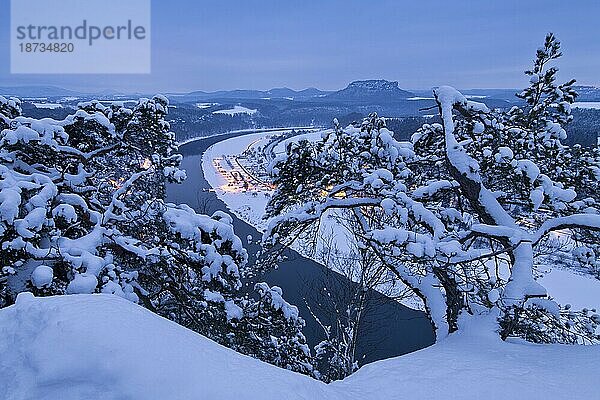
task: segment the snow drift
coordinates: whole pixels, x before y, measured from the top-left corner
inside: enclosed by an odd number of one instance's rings
[[[346,380],[327,385],[302,375],[272,366],[234,352],[126,300],[110,295],[78,295],[37,298],[28,293],[19,294],[16,304],[0,311],[0,398],[13,400],[30,399],[283,399],[460,399],[475,398],[498,399],[574,399],[593,398],[598,395],[597,374],[600,357],[600,346],[538,345],[502,342],[469,329],[425,350],[368,365]]]

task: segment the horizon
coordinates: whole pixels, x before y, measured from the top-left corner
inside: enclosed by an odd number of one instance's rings
[[[248,91],[252,91],[265,92],[274,90],[285,89],[291,90],[297,92],[313,89],[325,92],[336,92],[344,89],[354,82],[384,80],[379,78],[367,79],[354,80],[341,87],[334,89],[324,89],[313,86],[294,88],[286,86],[263,88],[249,88],[241,87],[230,89],[220,89],[212,90],[192,89],[188,91],[163,91],[168,95],[184,95],[192,93],[204,93],[209,94],[221,92]],[[0,85],[0,88],[5,89],[30,88],[46,88],[57,89],[74,92],[78,94],[91,95],[98,95],[104,92],[113,92],[117,94],[123,94],[127,95],[134,94],[150,94],[150,92],[134,91],[123,91],[108,87],[100,88],[87,92],[71,87],[66,86],[37,84],[12,85]],[[467,88],[458,88],[463,91],[476,90],[521,90],[517,87],[471,87]],[[420,92],[433,90],[436,87],[428,88],[406,88],[399,86],[401,90],[410,91],[416,91]],[[576,83],[575,87],[594,87],[596,86]]]
[[[221,92],[248,91],[254,91],[265,92],[274,90],[285,89],[297,92],[313,89],[325,92],[331,92],[331,93],[345,89],[351,84],[357,82],[365,81],[386,80],[384,79],[373,78],[369,79],[356,80],[349,82],[344,86],[336,89],[327,90],[312,86],[301,88],[291,88],[286,86],[274,87],[262,89],[251,89],[242,87],[231,89],[220,89],[209,91],[198,89],[194,89],[187,91],[165,91],[164,93],[168,95],[186,95],[192,93],[204,93],[209,94]],[[54,85],[34,84],[26,84],[22,85],[0,85],[0,88],[5,89],[30,88],[47,88],[64,90],[84,95],[99,95],[105,92],[113,92],[113,94],[134,95],[147,95],[151,92],[130,92],[117,90],[113,88],[102,88],[87,92],[81,91],[71,87]],[[458,88],[462,91],[480,90],[484,91],[499,90],[514,90],[518,91],[522,88],[514,87],[471,87],[467,88]],[[400,90],[419,92],[429,91],[435,89],[435,87],[429,88],[404,88],[399,86]],[[579,87],[598,88],[598,86],[582,84],[576,82],[573,87]],[[397,82],[395,81],[387,81],[390,82]]]
[[[400,4],[387,0],[368,5],[356,0],[345,2],[334,0],[315,4],[279,3],[270,0],[258,3],[235,2],[226,5],[182,0],[167,3],[152,0],[152,72],[148,74],[65,75],[57,74],[10,74],[7,63],[0,67],[0,86],[55,86],[77,91],[96,92],[106,90],[130,93],[212,91],[241,89],[258,90],[286,87],[296,90],[313,87],[323,90],[339,90],[352,81],[376,78],[397,81],[404,90],[423,90],[446,84],[463,88],[518,88],[528,84],[524,73],[547,32],[553,31],[562,42],[564,55],[558,63],[560,79],[575,78],[581,86],[600,86],[597,72],[600,68],[600,42],[590,39],[596,35],[595,17],[600,11],[600,4],[590,1],[579,2],[573,5],[555,1],[546,2],[538,0],[522,4],[515,0],[483,4],[461,1],[450,4],[437,0],[433,4]],[[0,5],[0,24],[9,25],[9,1]],[[1,30],[0,43],[8,56],[9,31]],[[539,18],[527,19],[534,12]]]

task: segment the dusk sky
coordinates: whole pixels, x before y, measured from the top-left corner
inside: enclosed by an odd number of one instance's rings
[[[563,78],[575,77],[581,84],[600,85],[600,2],[595,0],[567,1],[394,1],[323,0],[317,1],[206,1],[188,0],[152,1],[152,73],[148,75],[11,75],[9,65],[9,0],[0,0],[0,48],[2,53],[0,67],[0,86],[35,85],[54,85],[72,89],[93,91],[108,89],[143,92],[159,91],[163,92],[230,89],[268,89],[274,87],[340,89],[353,80],[380,78],[399,81],[400,87],[408,89],[426,89],[443,83],[462,88],[515,88],[527,83],[522,71],[527,68],[547,32],[553,31],[562,42],[564,56],[559,65]]]

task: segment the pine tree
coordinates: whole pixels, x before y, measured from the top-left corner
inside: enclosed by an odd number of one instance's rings
[[[439,339],[457,330],[467,317],[491,319],[502,337],[519,336],[538,342],[557,341],[571,343],[599,340],[594,330],[600,320],[598,316],[588,312],[579,313],[559,307],[535,279],[536,261],[533,250],[545,243],[550,233],[563,229],[591,234],[600,230],[600,208],[596,194],[590,195],[588,184],[597,188],[597,162],[589,155],[563,145],[564,125],[570,121],[570,106],[576,95],[572,88],[573,80],[557,86],[555,82],[556,69],[546,65],[560,56],[560,45],[550,33],[529,72],[530,86],[520,94],[527,105],[509,110],[490,110],[483,104],[470,101],[452,87],[435,88],[434,93],[442,123],[425,125],[414,134],[410,143],[397,142],[381,117],[372,114],[360,125],[341,129],[337,126],[319,142],[288,146],[286,154],[276,159],[272,168],[277,189],[267,209],[271,221],[264,237],[265,245],[274,250],[290,243],[317,224],[330,210],[351,210],[359,223],[359,245],[369,249],[417,296],[421,298]]]
[[[244,315],[231,333],[232,347],[240,352],[271,363],[278,366],[318,378],[320,376],[314,365],[314,360],[302,331],[306,323],[300,316],[297,308],[284,300],[282,289],[276,286],[271,287],[265,282],[255,284],[254,289],[257,299],[247,299],[244,305]]]
[[[285,302],[276,288],[260,285],[256,298],[241,293],[241,280],[247,272],[247,253],[233,229],[231,217],[220,211],[211,216],[201,215],[186,205],[174,205],[166,202],[166,182],[183,182],[186,173],[178,168],[182,158],[178,153],[174,137],[165,118],[168,112],[168,100],[162,95],[150,99],[141,99],[132,110],[115,104],[107,107],[96,101],[81,103],[75,113],[61,121],[20,117],[19,101],[0,98],[0,119],[3,129],[0,135],[0,308],[12,304],[20,291],[31,291],[38,296],[83,293],[109,293],[137,302],[158,313],[230,347],[283,367],[314,375],[311,359],[301,332],[304,325],[295,308]]]

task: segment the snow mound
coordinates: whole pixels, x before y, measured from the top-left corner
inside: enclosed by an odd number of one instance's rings
[[[369,364],[346,380],[327,385],[302,375],[278,368],[236,353],[126,300],[110,295],[78,295],[38,298],[24,292],[17,298],[17,304],[0,311],[0,398],[5,399],[279,399],[422,399],[581,399],[597,397],[597,374],[600,346],[547,346],[502,342],[467,327],[464,332],[429,348],[404,356]]]
[[[130,302],[113,295],[77,295],[36,298],[28,292],[18,295],[17,304],[0,311],[0,399],[145,399],[277,399],[326,398],[327,385],[305,376],[268,365],[252,358],[241,355]]]
[[[377,362],[366,366],[342,382],[345,387],[350,388],[357,399],[394,399],[398,398],[455,400],[462,399],[484,399],[488,400],[521,399],[549,400],[598,398],[597,378],[592,371],[597,371],[600,355],[600,346],[538,345],[525,342],[505,342],[485,334],[480,335],[476,331],[452,335],[443,341],[426,349],[403,356]]]

